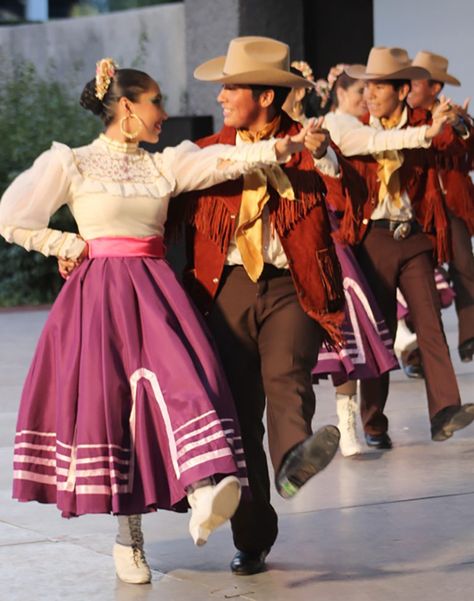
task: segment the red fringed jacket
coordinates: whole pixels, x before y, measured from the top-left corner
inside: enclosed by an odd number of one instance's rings
[[[289,267],[300,303],[305,312],[319,323],[326,333],[326,342],[336,346],[341,343],[340,324],[343,318],[344,296],[340,266],[336,256],[325,202],[326,192],[325,180],[331,180],[331,195],[338,196],[336,204],[347,204],[339,179],[320,176],[314,165],[313,157],[307,150],[295,155],[282,167],[295,191],[296,201],[289,201],[281,197],[269,186],[270,199],[268,205],[270,219],[280,239],[288,260]],[[235,232],[236,217],[239,213],[243,184],[243,177],[237,180],[225,182],[205,190],[184,194],[172,200],[169,208],[167,226],[167,237],[172,237],[181,223],[190,226],[187,248],[189,263],[185,278],[185,286],[202,311],[207,313],[217,292],[222,275],[229,244]],[[202,147],[218,143],[235,145],[237,132],[234,128],[224,127],[220,132],[196,142]],[[284,114],[277,137],[296,134],[302,127]]]
[[[474,235],[474,186],[469,173],[472,168],[472,164],[474,128],[470,127],[469,136],[466,140],[458,136],[451,127],[445,127],[441,133],[434,138],[432,145],[435,155],[436,168],[439,174],[447,207],[450,212],[465,222],[471,236]],[[432,120],[431,113],[427,112],[420,117],[419,125],[430,124]]]

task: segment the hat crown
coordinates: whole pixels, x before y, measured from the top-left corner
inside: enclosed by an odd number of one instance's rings
[[[268,38],[256,36],[246,36],[232,39],[229,45],[223,68],[223,73],[227,75],[231,75],[240,73],[244,71],[253,71],[271,69],[276,69],[286,71],[290,71],[289,62],[289,49],[288,45],[279,41]]]
[[[413,61],[413,66],[421,67],[427,70],[430,74],[431,79],[458,86],[462,83],[456,78],[448,73],[449,60],[445,57],[425,50],[418,52]]]
[[[413,60],[413,64],[419,66],[426,68],[429,71],[442,71],[447,72],[449,62],[447,58],[427,51],[419,51]]]
[[[385,47],[373,47],[369,54],[366,70],[367,74],[371,73],[379,75],[384,74],[389,75],[410,67],[412,64],[409,58],[407,51],[403,49],[394,47],[393,48]]]

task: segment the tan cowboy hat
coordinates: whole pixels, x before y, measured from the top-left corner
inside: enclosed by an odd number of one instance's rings
[[[198,66],[194,72],[194,77],[199,80],[213,82],[233,84],[278,86],[291,88],[296,87],[311,87],[312,83],[304,78],[290,72],[289,45],[270,38],[255,36],[246,36],[232,39],[229,44],[227,54],[210,60]]]
[[[353,65],[346,68],[345,71],[349,76],[355,79],[374,80],[421,79],[426,79],[430,78],[430,73],[424,68],[412,65],[406,50],[399,48],[377,47],[373,47],[369,54],[367,65]]]
[[[413,66],[421,67],[429,71],[430,75],[430,79],[460,87],[461,83],[457,78],[447,73],[448,65],[448,59],[440,55],[438,55],[428,51],[419,51],[415,57],[412,63]]]

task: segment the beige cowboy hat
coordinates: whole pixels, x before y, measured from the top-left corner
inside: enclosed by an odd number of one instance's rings
[[[369,54],[367,65],[352,65],[347,67],[345,71],[349,76],[355,79],[374,80],[419,79],[426,79],[430,78],[430,73],[424,68],[417,66],[413,66],[409,58],[406,50],[400,48],[378,47],[373,47]]]
[[[232,39],[229,44],[227,54],[207,61],[196,68],[193,75],[197,80],[220,83],[251,85],[266,85],[292,88],[297,87],[311,87],[313,84],[304,78],[290,72],[289,45],[270,38],[255,36],[246,36]]]
[[[449,62],[447,58],[428,51],[419,51],[415,57],[412,63],[413,66],[421,67],[429,71],[430,75],[430,79],[460,87],[461,82],[456,78],[447,72]]]

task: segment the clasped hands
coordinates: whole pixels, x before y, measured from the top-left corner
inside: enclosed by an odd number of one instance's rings
[[[437,133],[439,133],[446,122],[456,129],[468,129],[468,127],[472,126],[472,119],[468,113],[468,109],[470,98],[467,98],[462,105],[455,104],[448,98],[444,96],[440,96],[439,103],[432,112],[433,122],[432,127],[441,127]]]
[[[294,136],[287,136],[277,140],[275,147],[276,155],[278,160],[283,159],[291,154],[299,152],[305,148],[311,152],[316,159],[320,159],[326,154],[330,141],[330,136],[328,131],[322,128],[323,116],[318,119],[312,118],[305,127],[304,127]]]

